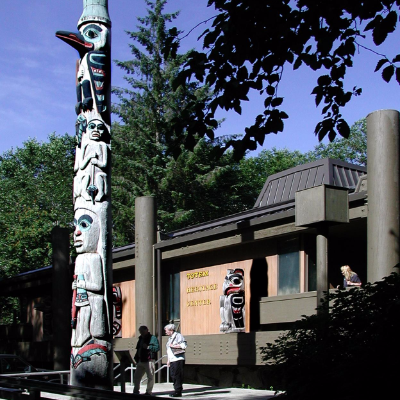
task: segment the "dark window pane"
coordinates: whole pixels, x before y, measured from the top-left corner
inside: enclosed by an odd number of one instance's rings
[[[180,272],[175,273],[170,274],[169,296],[170,294],[169,303],[169,319],[171,320],[180,319]]]
[[[290,240],[280,243],[279,250],[279,262],[278,295],[283,295],[295,293],[300,293],[299,259],[299,251],[298,238]]]

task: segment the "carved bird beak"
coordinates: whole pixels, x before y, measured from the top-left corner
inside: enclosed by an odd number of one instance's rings
[[[74,48],[79,52],[81,58],[88,52],[94,48],[94,47],[93,43],[88,43],[90,42],[85,41],[84,36],[77,32],[60,31],[56,31],[56,37],[57,37],[65,42]]]

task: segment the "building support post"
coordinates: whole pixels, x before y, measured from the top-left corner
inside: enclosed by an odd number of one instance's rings
[[[153,246],[156,242],[157,227],[156,226],[156,205],[155,198],[150,196],[135,198],[135,293],[136,317],[136,329],[143,325],[147,326],[152,333],[154,333],[155,326],[153,326],[153,316],[155,311],[153,301],[154,296],[153,273]]]
[[[68,370],[70,362],[70,344],[71,330],[70,326],[71,298],[72,294],[71,283],[71,277],[69,265],[69,230],[66,228],[56,227],[52,228],[52,247],[53,251],[52,260],[52,292],[53,316],[52,318],[54,354],[53,359],[53,370]]]
[[[328,292],[329,288],[328,277],[328,237],[329,227],[324,223],[320,223],[317,228],[316,249],[317,276],[317,307],[321,306],[321,301],[324,297],[324,292]],[[318,310],[317,314],[323,313],[327,310]]]
[[[162,318],[162,284],[161,269],[162,253],[160,249],[156,249],[156,259],[157,267],[156,271],[157,281],[156,279],[157,287],[157,305],[156,310],[157,308],[156,321],[157,327],[156,334],[158,337],[160,344],[162,344],[163,329]],[[160,350],[158,354],[158,359],[162,357],[163,350],[160,346]],[[158,374],[158,383],[161,383],[161,374]]]
[[[368,231],[367,235],[368,249],[367,278],[369,282],[374,282],[379,280],[393,272],[399,272],[399,213],[400,185],[399,144],[399,112],[394,110],[379,110],[367,115],[367,151],[368,163],[367,167],[368,185]]]

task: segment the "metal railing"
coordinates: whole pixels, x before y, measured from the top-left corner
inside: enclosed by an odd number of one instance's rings
[[[69,383],[69,379],[70,371],[68,370],[64,370],[62,371],[48,371],[38,372],[20,373],[4,374],[0,374],[0,377],[8,377],[27,378],[31,378],[37,376],[50,376],[55,375],[53,376],[59,375],[60,377],[60,383],[64,385],[64,375],[67,375],[67,379],[66,383],[68,384]]]
[[[136,371],[136,367],[132,362],[131,365],[125,368],[124,372],[130,371],[130,376],[131,380],[130,383],[132,387],[134,385],[133,378],[135,369]],[[161,367],[157,369],[156,370],[154,374],[156,376],[157,373],[161,374],[161,370],[165,368],[167,368],[167,383],[169,383],[169,366],[166,364],[162,365],[161,363]],[[167,355],[163,355],[160,359],[156,360],[155,363],[156,365],[161,362],[163,358],[167,357]],[[114,375],[120,366],[122,364],[117,364],[113,369],[114,371]],[[120,377],[121,377],[121,372],[114,376],[114,381]],[[143,383],[147,381],[147,377],[143,379],[142,378],[141,383]],[[121,383],[125,384],[125,380],[123,378]]]
[[[162,363],[160,368],[156,370],[154,375],[156,376],[157,373],[160,373],[162,369],[167,368],[167,383],[169,383],[169,366],[166,364],[162,365]],[[157,363],[161,362],[163,358],[167,357],[167,355],[163,355],[159,360],[155,361],[156,366],[157,364]],[[140,382],[142,383],[146,381],[147,381],[147,377]]]

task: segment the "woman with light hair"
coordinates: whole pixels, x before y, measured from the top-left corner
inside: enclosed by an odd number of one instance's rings
[[[171,378],[173,382],[174,389],[174,393],[169,396],[172,397],[182,397],[183,372],[185,361],[185,350],[187,346],[186,340],[180,333],[176,332],[176,328],[174,324],[169,324],[164,327],[165,333],[170,337],[166,345],[168,359],[167,364],[170,369]]]
[[[353,271],[351,269],[348,265],[345,265],[341,267],[342,276],[343,275],[344,276],[343,285],[345,288],[351,286],[361,286],[362,283],[360,279],[357,274]]]

